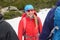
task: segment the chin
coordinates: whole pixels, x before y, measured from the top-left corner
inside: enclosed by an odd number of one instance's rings
[[[33,15],[27,15],[31,18],[33,18]]]

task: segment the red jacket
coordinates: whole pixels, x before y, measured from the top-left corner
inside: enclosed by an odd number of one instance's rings
[[[34,19],[30,19],[28,16],[27,18],[25,13],[24,15],[23,13],[22,18],[19,23],[18,34],[19,40],[23,40],[22,39],[23,34],[27,35],[32,37],[33,38],[28,37],[27,39],[25,38],[23,39],[27,40],[31,40],[30,39],[34,40],[38,40],[33,37],[34,35],[35,37],[38,33],[39,31],[41,34],[42,28],[42,24],[40,19],[38,18],[39,21],[38,24],[39,22],[38,27],[39,28],[35,29],[35,25],[36,27]],[[25,21],[25,25],[24,22],[24,20]],[[35,15],[37,16],[36,13]],[[25,20],[24,19],[25,17]]]

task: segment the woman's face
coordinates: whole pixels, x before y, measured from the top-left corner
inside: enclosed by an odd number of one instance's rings
[[[31,19],[34,15],[34,10],[28,10],[26,11],[27,17],[28,15]]]

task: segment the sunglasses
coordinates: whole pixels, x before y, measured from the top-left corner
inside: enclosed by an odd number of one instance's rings
[[[34,9],[32,10],[27,10],[27,12],[34,11]]]

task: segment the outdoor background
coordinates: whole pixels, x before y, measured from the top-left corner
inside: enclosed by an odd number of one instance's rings
[[[18,36],[18,29],[19,23],[21,19],[21,16],[24,11],[24,6],[28,4],[32,4],[37,12],[37,14],[41,20],[43,26],[43,24],[45,19],[50,9],[55,6],[57,0],[0,0],[0,12],[3,16],[4,14],[4,18],[6,22],[7,22],[12,26]]]
[[[35,9],[38,13],[40,9],[49,8],[50,8],[54,7],[57,0],[0,0],[0,11],[4,16],[5,19],[11,19],[16,17],[21,16],[24,10],[24,6],[27,4],[32,4],[35,8]]]

